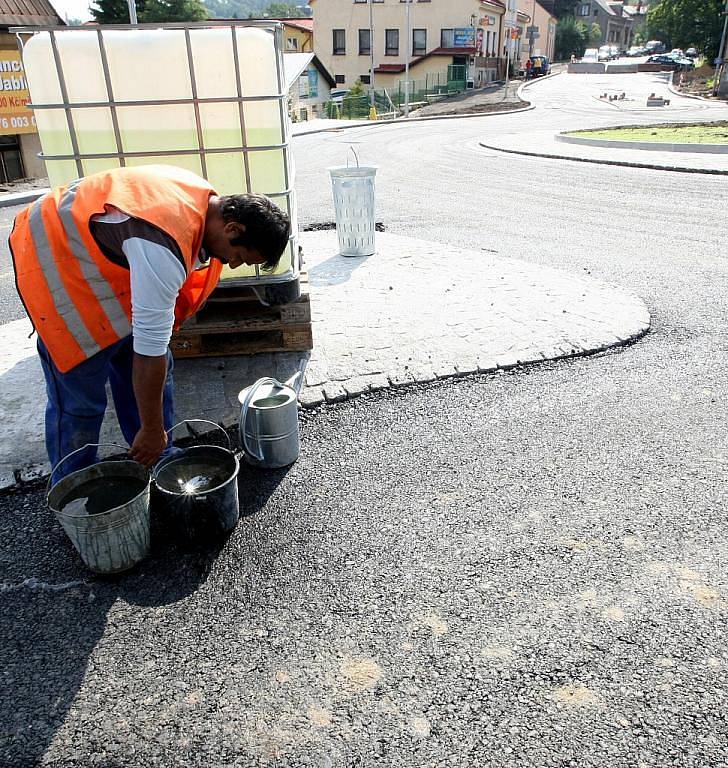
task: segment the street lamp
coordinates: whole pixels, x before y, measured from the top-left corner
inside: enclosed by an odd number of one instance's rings
[[[370,57],[370,107],[375,108],[374,63],[374,42],[373,19],[373,0],[368,0],[370,39],[369,37]]]
[[[409,68],[411,31],[410,8],[411,0],[405,0],[406,10],[406,27],[405,56],[405,103],[404,116],[408,118],[409,112],[409,103],[410,99],[409,82]]]
[[[508,0],[506,17],[508,21],[506,29],[506,51],[507,55],[506,62],[506,76],[505,83],[504,100],[507,100],[509,84],[512,46],[512,31],[515,27],[517,20],[516,0]]]
[[[724,22],[720,45],[718,52],[718,63],[715,71],[713,91],[713,96],[716,96],[718,92],[724,66],[723,57],[726,45],[726,36],[728,29],[728,0],[726,0],[725,8],[723,12],[724,16]]]

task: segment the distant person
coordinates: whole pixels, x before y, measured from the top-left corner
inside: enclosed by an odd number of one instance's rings
[[[38,337],[37,345],[48,396],[45,418],[47,452],[52,466],[85,443],[97,444],[107,402],[106,385],[109,381],[121,430],[130,447],[130,457],[149,467],[167,448],[167,432],[173,424],[172,358],[168,346],[173,328],[197,312],[217,284],[224,264],[234,268],[244,264],[274,269],[287,245],[290,231],[290,218],[266,197],[255,194],[219,196],[207,181],[189,171],[170,166],[153,165],[105,170],[52,190],[17,215],[10,240],[18,290]],[[87,449],[54,473],[55,479],[95,462],[95,450]]]
[[[573,64],[577,62],[577,59],[574,52],[571,54],[570,63],[572,63]]]
[[[525,72],[526,80],[527,80],[531,79],[533,66],[533,63],[530,57],[526,60],[525,67]]]

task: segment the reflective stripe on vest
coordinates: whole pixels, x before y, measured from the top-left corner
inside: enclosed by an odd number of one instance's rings
[[[71,213],[71,209],[77,193],[78,182],[69,186],[63,195],[58,206],[58,213],[67,238],[70,250],[78,260],[81,271],[88,284],[106,315],[113,330],[120,339],[125,337],[131,333],[131,326],[124,310],[111,286],[100,272],[96,263],[84,244],[75,221]]]
[[[88,358],[100,351],[100,347],[89,333],[75,305],[68,294],[60,275],[48,241],[42,217],[41,207],[45,196],[34,203],[30,209],[29,222],[31,235],[38,260],[56,310],[63,319],[69,332]]]

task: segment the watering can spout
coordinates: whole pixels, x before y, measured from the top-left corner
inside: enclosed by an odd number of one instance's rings
[[[284,386],[286,386],[294,390],[294,391],[298,399],[303,381],[303,370],[299,370],[284,382]]]

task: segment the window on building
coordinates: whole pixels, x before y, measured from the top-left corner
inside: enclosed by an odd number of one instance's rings
[[[360,82],[364,85],[366,85],[370,84],[371,80],[370,75],[368,74],[361,74],[359,78]]]
[[[596,17],[598,16],[599,12],[597,8],[595,8],[593,12],[593,16]]]
[[[345,34],[345,29],[333,29],[333,55],[345,55],[346,51]]]
[[[314,98],[318,97],[318,92],[319,74],[318,70],[313,67],[308,70],[307,74],[309,91],[309,97]]]
[[[344,84],[346,79],[344,74],[336,74],[334,75],[335,83],[338,84]]]
[[[298,51],[298,39],[294,37],[286,37],[286,51]]]
[[[8,182],[23,178],[25,175],[20,151],[19,138],[17,135],[0,136],[0,181],[4,182]]]
[[[354,0],[354,3],[366,3],[369,1],[367,0]]]
[[[399,56],[399,29],[385,29],[385,56]]]
[[[577,10],[577,15],[582,16],[588,16],[590,12],[590,4],[584,3],[579,6]]]
[[[440,47],[445,48],[454,48],[454,31],[451,27],[450,29],[441,29],[441,34]]]
[[[412,51],[414,55],[420,55],[426,53],[427,35],[427,29],[413,29]]]
[[[370,29],[359,29],[358,32],[359,55],[371,55],[371,33]]]

